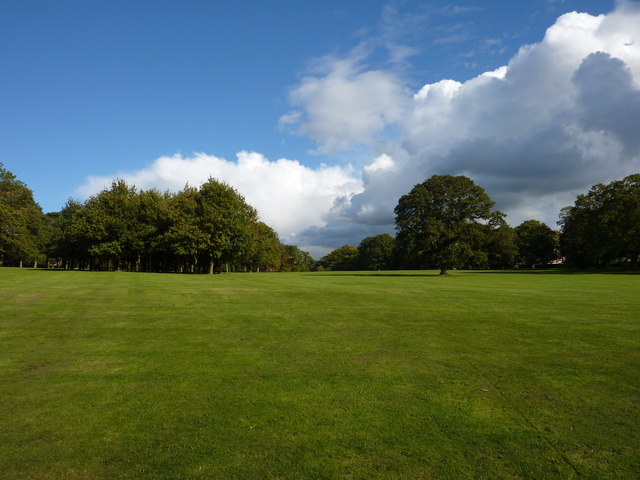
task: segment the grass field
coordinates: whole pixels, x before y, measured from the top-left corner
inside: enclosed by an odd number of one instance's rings
[[[347,273],[191,275],[41,271],[2,268],[0,272],[0,479],[412,479],[519,478],[542,479],[631,479],[640,477],[640,275],[600,274],[456,272],[447,278],[428,272],[352,274]]]

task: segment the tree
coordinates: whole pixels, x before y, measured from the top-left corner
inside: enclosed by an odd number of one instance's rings
[[[207,244],[207,235],[201,228],[199,215],[198,192],[194,187],[185,186],[184,190],[168,198],[166,204],[166,224],[163,232],[156,241],[156,245],[164,260],[166,271],[171,263],[175,269],[181,272],[186,271],[193,273],[197,267],[199,255],[204,252]]]
[[[303,272],[310,271],[314,265],[314,261],[309,252],[301,250],[300,248],[294,245],[288,245],[280,243],[279,245],[281,256],[280,271],[287,272]]]
[[[250,258],[251,264],[256,271],[276,271],[280,268],[281,258],[278,235],[271,227],[262,222],[255,222],[252,227],[252,244]]]
[[[487,233],[485,247],[487,257],[488,267],[492,269],[498,269],[513,268],[517,265],[519,253],[517,243],[517,236],[514,229],[510,227],[504,219],[505,214],[499,211],[495,211],[487,224]]]
[[[637,268],[640,254],[640,174],[634,174],[606,185],[602,184],[594,185],[586,195],[579,195],[574,205],[562,209],[560,223],[562,230],[560,238],[561,251],[567,257],[567,261],[581,266],[598,266],[629,262],[632,268]]]
[[[358,247],[358,255],[357,262],[358,268],[366,270],[378,270],[390,268],[392,262],[392,258],[395,245],[395,239],[390,235],[385,233],[379,235],[367,237],[361,241]]]
[[[483,226],[478,220],[489,220],[491,213],[491,208],[494,204],[483,189],[465,176],[435,175],[424,182],[415,186],[409,193],[401,197],[395,209],[397,235],[396,240],[405,263],[409,266],[421,268],[435,267],[440,269],[440,274],[445,275],[449,269],[462,267],[478,253],[478,247],[483,231]]]
[[[326,270],[341,271],[355,270],[357,266],[358,254],[358,248],[350,245],[344,245],[332,251],[320,259],[320,263]]]
[[[102,267],[110,269],[120,270],[123,261],[134,262],[140,250],[138,243],[137,232],[139,224],[136,217],[138,204],[136,188],[127,184],[124,180],[115,180],[112,184],[110,189],[104,189],[98,194],[88,199],[84,206],[85,224],[83,225],[85,234],[89,244],[88,252],[90,256],[98,259]]]
[[[168,194],[164,195],[154,189],[145,191],[141,191],[134,197],[133,201],[135,229],[131,233],[131,248],[132,252],[135,256],[135,270],[140,272],[143,262],[143,257],[148,257],[146,260],[147,270],[151,270],[152,264],[151,259],[152,253],[157,252],[159,234],[167,224],[167,212],[166,205],[168,198]]]
[[[0,264],[8,263],[22,266],[23,261],[36,262],[43,258],[38,239],[39,233],[42,227],[43,217],[41,209],[34,200],[32,191],[12,173],[4,168],[0,162]]]
[[[91,238],[91,234],[88,222],[88,211],[86,204],[82,204],[70,198],[60,212],[59,221],[60,233],[54,241],[56,242],[51,248],[55,255],[61,259],[63,268],[68,269],[72,269],[76,267],[84,269],[89,259],[89,250]]]
[[[200,229],[205,234],[206,242],[205,250],[209,258],[209,274],[214,273],[215,262],[234,262],[248,259],[251,247],[252,229],[252,224],[257,221],[257,213],[234,188],[210,177],[200,188],[198,192],[198,197]]]
[[[520,263],[533,268],[537,265],[546,264],[558,257],[558,234],[545,224],[536,220],[527,220],[516,227],[517,241]]]

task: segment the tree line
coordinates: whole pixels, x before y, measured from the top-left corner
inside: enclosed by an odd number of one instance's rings
[[[198,188],[188,186],[176,193],[137,189],[120,180],[83,202],[70,199],[61,211],[44,214],[34,200],[32,191],[0,164],[0,266],[30,265],[74,269],[199,273],[226,271],[268,271],[438,269],[444,274],[451,269],[489,269],[534,268],[563,257],[569,265],[584,267],[626,266],[637,269],[640,253],[640,173],[607,184],[598,184],[560,212],[560,232],[536,220],[528,220],[513,228],[506,222],[504,213],[493,209],[494,203],[483,189],[465,176],[434,175],[400,198],[395,209],[396,236],[381,234],[363,239],[358,246],[345,245],[314,261],[310,254],[295,246],[281,243],[276,232],[258,218],[257,213],[233,187],[211,178]]]
[[[505,221],[505,214],[493,209],[494,203],[482,188],[465,176],[436,175],[423,182],[401,197],[395,209],[396,237],[385,234],[365,238],[358,247],[346,245],[334,250],[319,260],[319,268],[332,270],[438,269],[445,275],[449,269],[495,269],[530,268],[547,265],[554,260],[578,267],[600,267],[621,266],[637,269],[640,255],[640,174],[635,174],[607,185],[597,184],[586,194],[578,196],[574,205],[563,208],[560,217],[561,231],[555,231],[542,222],[530,219],[513,228]]]
[[[231,186],[211,178],[198,188],[187,186],[178,193],[139,190],[120,180],[83,202],[69,200],[61,211],[44,214],[34,200],[31,190],[0,164],[0,262],[6,266],[20,266],[24,264],[73,269],[208,273],[219,271],[308,271],[315,265],[309,253],[301,250],[297,246],[281,244],[275,230],[259,220],[256,210]]]

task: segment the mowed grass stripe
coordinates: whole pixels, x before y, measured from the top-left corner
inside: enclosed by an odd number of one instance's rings
[[[183,275],[88,272],[53,272],[0,268],[0,478],[126,479],[299,478],[635,478],[639,470],[640,275],[458,272],[444,279],[433,272]]]

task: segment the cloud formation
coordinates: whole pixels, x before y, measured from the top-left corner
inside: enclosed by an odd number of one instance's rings
[[[368,225],[371,232],[393,231],[393,210],[399,196],[433,174],[461,174],[469,176],[486,189],[499,208],[508,211],[511,224],[537,217],[555,227],[559,209],[595,183],[610,181],[640,169],[640,10],[636,3],[622,2],[611,14],[596,16],[574,12],[563,15],[548,29],[541,43],[523,46],[507,65],[464,82],[449,79],[424,86],[409,98],[395,104],[402,114],[395,117],[380,117],[388,123],[378,126],[378,130],[393,127],[399,132],[397,140],[376,145],[380,157],[362,171],[364,190],[359,194],[338,199],[327,218],[336,219],[324,229],[310,229],[302,235],[307,243],[318,243],[325,233],[333,235],[338,227],[344,240],[348,237],[345,225],[353,225],[352,243],[358,243],[361,226]],[[309,109],[306,120],[321,130],[324,119]],[[344,130],[340,145],[355,145],[361,141],[357,136],[348,137]],[[333,110],[333,117],[352,116],[351,110]],[[389,168],[376,168],[381,157]],[[403,91],[400,84],[392,91]]]
[[[280,119],[281,127],[292,127],[295,133],[308,137],[318,142],[318,153],[332,153],[346,149],[355,143],[365,144],[370,142],[389,125],[399,122],[404,114],[407,97],[404,87],[399,79],[393,72],[377,70],[364,71],[359,62],[360,53],[354,53],[354,58],[338,59],[329,57],[321,60],[319,67],[319,75],[305,77],[300,84],[290,92],[290,101],[294,108]]]

